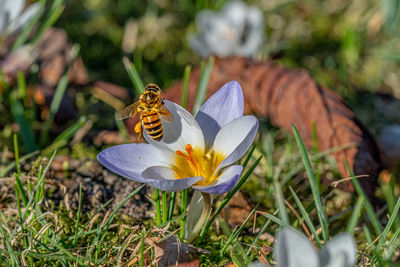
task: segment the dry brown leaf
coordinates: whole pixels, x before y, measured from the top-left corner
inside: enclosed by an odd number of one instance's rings
[[[65,71],[68,63],[70,62],[71,45],[68,41],[68,36],[64,30],[55,28],[49,28],[43,35],[38,44],[39,64],[41,83],[50,87],[54,87],[58,84],[59,80]],[[73,63],[69,72],[69,83],[75,85],[87,85],[89,82],[89,78],[86,69],[83,64],[82,60],[79,56]]]
[[[195,260],[191,262],[189,262],[179,263],[175,265],[171,265],[168,267],[198,267],[200,266],[200,262],[199,260]]]
[[[270,247],[265,245],[261,247],[261,252],[259,251],[257,251],[259,255],[259,258],[260,262],[266,263],[269,264],[268,260],[264,257],[267,256],[274,250]]]
[[[0,66],[5,78],[8,83],[12,83],[16,78],[19,71],[27,72],[32,65],[36,59],[36,54],[33,49],[29,46],[25,46],[20,49],[7,55],[4,60],[0,61]]]
[[[213,68],[207,92],[207,98],[223,85],[232,80],[237,80],[242,87],[245,101],[245,114],[255,114],[265,117],[269,117],[273,124],[279,127],[284,128],[291,132],[291,123],[295,125],[299,131],[303,140],[307,146],[312,146],[312,122],[315,122],[317,130],[319,147],[321,151],[331,148],[354,144],[353,146],[331,154],[335,158],[338,167],[343,177],[350,177],[343,163],[346,159],[356,175],[366,174],[370,177],[359,180],[369,197],[373,200],[379,172],[383,168],[377,147],[374,140],[366,129],[359,121],[353,112],[336,93],[317,84],[306,70],[293,70],[267,63],[255,62],[251,60],[238,57],[232,57],[225,59],[217,59]],[[194,104],[199,77],[201,69],[197,68],[191,74],[189,85],[188,102],[188,109],[191,110]],[[164,96],[175,102],[180,103],[182,87],[182,80],[170,88]],[[351,181],[341,184],[342,189],[354,191]]]
[[[182,241],[175,235],[171,235],[160,242],[161,237],[152,237],[145,240],[148,245],[154,245],[154,260],[152,264],[155,264],[160,267],[165,266],[175,266],[180,263],[190,263],[190,254],[201,252],[207,252],[207,251],[199,249],[193,246],[187,244]]]
[[[225,219],[231,226],[238,225],[240,226],[246,219],[249,215],[251,213],[252,209],[247,200],[247,199],[246,195],[245,197],[242,192],[238,191],[231,199],[223,210],[223,214]]]

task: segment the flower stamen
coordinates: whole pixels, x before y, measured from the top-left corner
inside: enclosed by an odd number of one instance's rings
[[[189,177],[202,176],[204,180],[197,182],[196,185],[205,185],[210,184],[214,182],[218,179],[218,175],[215,175],[214,173],[219,164],[222,162],[223,158],[222,154],[211,151],[206,154],[200,149],[193,148],[189,143],[185,147],[185,151],[177,150],[176,153],[176,163],[173,167],[176,173],[178,179]]]

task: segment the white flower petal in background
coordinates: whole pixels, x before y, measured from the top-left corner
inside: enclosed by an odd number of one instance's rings
[[[214,55],[221,57],[227,57],[233,55],[239,55],[247,57],[252,57],[257,53],[264,39],[264,31],[263,16],[261,10],[253,6],[247,6],[243,1],[232,1],[227,3],[223,9],[219,12],[208,10],[201,11],[196,17],[197,35],[189,37],[189,44],[194,51],[203,57]]]
[[[18,31],[24,27],[40,10],[40,5],[39,3],[35,3],[31,5],[26,9],[26,10],[10,23],[9,28],[9,32],[14,32]]]
[[[275,259],[278,267],[319,267],[319,260],[318,255],[315,249],[309,240],[301,233],[290,228],[285,228],[278,232],[274,249],[275,253]]]
[[[356,262],[356,246],[355,242],[353,238],[349,233],[343,233],[336,236],[326,244],[326,245],[320,252],[320,262],[321,266],[330,267],[350,267],[355,266]]]
[[[354,239],[350,234],[346,233],[339,234],[331,240],[327,242],[325,246],[321,249],[319,254],[306,236],[291,228],[285,228],[278,232],[274,249],[276,266],[281,267],[351,267],[356,265],[356,245]]]
[[[12,34],[19,30],[27,24],[40,10],[40,3],[35,3],[33,4],[24,11],[23,10],[25,4],[25,0],[0,0],[0,35],[5,36]]]
[[[25,5],[25,0],[0,0],[0,10],[6,13],[7,13],[9,21],[12,21],[17,18],[17,17],[22,11]]]

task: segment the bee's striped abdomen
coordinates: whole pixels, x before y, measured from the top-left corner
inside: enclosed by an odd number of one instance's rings
[[[143,112],[142,115],[142,119],[144,127],[151,138],[157,141],[160,141],[163,136],[163,129],[161,120],[157,112],[153,111],[149,111],[151,112]]]

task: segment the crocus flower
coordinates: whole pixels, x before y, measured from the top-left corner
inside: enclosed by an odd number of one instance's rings
[[[356,262],[356,247],[354,239],[350,234],[344,233],[338,235],[328,242],[326,244],[318,253],[306,236],[295,230],[290,228],[283,228],[278,234],[276,238],[276,243],[274,249],[276,262],[278,267],[348,267],[355,266]]]
[[[23,12],[25,5],[25,0],[0,0],[0,35],[6,36],[14,33],[20,29],[28,23],[37,13],[40,9],[40,3],[35,3],[31,5]]]
[[[251,145],[255,137],[258,127],[258,120],[253,116],[243,116],[244,105],[241,87],[235,80],[226,84],[220,89],[203,105],[195,118],[187,111],[175,103],[165,100],[165,105],[175,118],[172,122],[163,121],[164,135],[161,141],[154,141],[144,130],[144,136],[148,143],[134,143],[115,146],[102,151],[97,158],[105,167],[122,176],[151,186],[164,191],[179,191],[189,187],[196,189],[209,194],[220,194],[230,191],[236,184],[243,170],[242,165],[232,165],[244,155]]]
[[[196,24],[198,32],[196,36],[189,37],[189,43],[192,49],[201,56],[206,57],[212,55],[216,55],[220,57],[225,57],[233,55],[238,55],[248,57],[252,57],[259,50],[264,38],[264,28],[262,12],[256,7],[247,5],[240,1],[231,1],[225,5],[221,12],[217,12],[209,10],[205,10],[199,13],[196,17]]]

